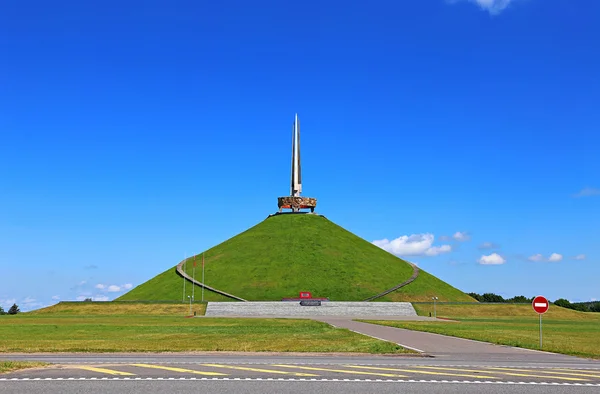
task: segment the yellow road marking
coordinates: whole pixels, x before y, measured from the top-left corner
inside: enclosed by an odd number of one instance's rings
[[[202,375],[219,376],[227,376],[227,374],[216,372],[211,372],[199,371],[187,369],[157,365],[147,364],[129,364],[129,365],[138,367],[149,368],[159,369],[164,370],[176,372],[189,373]]]
[[[558,370],[555,371],[554,368],[549,369],[537,370],[520,369],[512,368],[490,367],[487,369],[500,370],[514,371],[523,372],[541,372],[551,374],[556,374],[573,376],[592,377],[596,378],[600,378],[600,374],[596,375],[588,373],[573,373],[579,371],[567,372],[562,372]]]
[[[590,381],[587,379],[575,378],[554,376],[542,375],[525,374],[506,372],[499,371],[494,373],[505,375],[524,377],[547,378],[563,380],[576,381]],[[450,370],[466,372],[472,372],[489,373],[493,371],[478,370],[466,369],[448,368],[440,367],[420,366],[416,366],[416,368],[424,368],[438,370]]]
[[[309,370],[320,371],[343,373],[357,374],[370,375],[390,377],[401,377],[405,378],[405,375],[389,374],[381,373],[367,372],[348,370],[333,369],[323,368],[308,367],[292,365],[281,365],[273,364],[272,366],[276,367],[293,368]]]
[[[127,372],[123,372],[104,368],[101,368],[89,366],[85,366],[81,365],[83,366],[76,366],[72,367],[75,368],[89,371],[108,374],[113,375],[134,376],[135,376],[135,374]]]
[[[273,370],[244,367],[227,365],[213,364],[200,364],[203,366],[213,367],[220,368],[227,368],[246,371],[259,372],[270,373],[281,374],[285,374],[297,376],[318,376],[320,375],[306,373],[292,372]]]
[[[585,370],[566,368],[552,368],[553,371],[557,371],[574,372],[588,374],[592,374],[596,376],[600,375],[600,369],[593,369]]]
[[[390,368],[373,367],[365,366],[361,366],[345,365],[348,367],[366,369],[393,371],[413,373],[426,374],[437,375],[466,377],[477,378],[498,379],[497,377],[481,375],[459,374],[447,372],[436,372],[417,370],[406,369]]]

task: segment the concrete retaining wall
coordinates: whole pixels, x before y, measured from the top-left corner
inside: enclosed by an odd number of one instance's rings
[[[209,302],[206,311],[206,316],[351,316],[355,317],[362,316],[418,316],[411,303],[403,302],[341,302],[323,301],[321,306],[301,306],[299,301],[275,301],[271,302]]]

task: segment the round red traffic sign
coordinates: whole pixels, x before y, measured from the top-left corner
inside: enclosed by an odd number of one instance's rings
[[[539,314],[543,314],[547,312],[549,308],[549,303],[547,299],[545,297],[541,296],[536,296],[533,300],[532,304],[534,311],[538,313]]]

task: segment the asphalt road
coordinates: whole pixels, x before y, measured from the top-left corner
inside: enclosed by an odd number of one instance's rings
[[[600,370],[600,360],[594,360],[558,355],[550,353],[532,351],[525,358],[514,354],[507,358],[499,359],[483,353],[476,358],[471,354],[460,353],[448,354],[436,354],[431,357],[412,356],[358,355],[336,354],[286,353],[256,353],[246,352],[242,353],[220,352],[186,353],[69,353],[62,354],[58,353],[5,354],[1,355],[2,360],[25,361],[40,361],[59,364],[146,363],[225,363],[255,363],[259,364],[280,363],[327,364],[347,364],[358,363],[392,365],[427,365],[460,366],[528,367],[534,367],[586,369],[591,368]]]
[[[5,360],[37,360],[53,363],[51,367],[19,371],[0,376],[0,393],[48,393],[141,392],[145,393],[164,392],[212,391],[217,393],[240,392],[256,393],[273,392],[321,392],[328,393],[379,392],[460,393],[509,393],[522,392],[535,393],[600,392],[600,361],[496,345],[426,333],[405,330],[339,319],[324,318],[328,323],[348,328],[361,333],[419,349],[428,355],[385,355],[232,353],[214,352],[210,353],[48,354],[5,354],[0,357]]]
[[[198,392],[215,393],[254,393],[258,394],[269,393],[293,393],[302,394],[318,392],[323,393],[363,394],[371,392],[395,394],[399,392],[406,394],[418,393],[435,394],[497,394],[520,393],[537,394],[598,393],[598,387],[539,385],[481,384],[463,384],[420,382],[395,383],[385,382],[342,382],[330,381],[300,382],[278,381],[189,381],[55,381],[51,382],[35,381],[21,382],[0,386],[0,391],[7,394],[20,393],[45,394],[52,393],[75,394],[114,393],[134,393],[157,394],[168,393],[172,394]]]
[[[600,365],[596,363],[583,363],[581,367],[575,368],[571,365],[559,365],[552,367],[501,365],[487,365],[451,363],[439,363],[435,358],[334,356],[324,358],[313,356],[304,357],[300,356],[283,359],[279,356],[254,356],[250,359],[244,355],[232,355],[226,359],[222,356],[196,355],[183,357],[175,355],[134,356],[104,355],[106,356],[66,357],[54,356],[53,361],[58,362],[49,367],[18,371],[0,376],[0,392],[6,383],[29,381],[101,381],[120,380],[124,381],[165,380],[230,381],[242,379],[253,381],[284,379],[291,382],[304,381],[342,381],[350,379],[355,381],[408,383],[418,381],[441,383],[448,382],[471,384],[554,384],[600,388]],[[50,357],[23,357],[29,359],[46,360]]]

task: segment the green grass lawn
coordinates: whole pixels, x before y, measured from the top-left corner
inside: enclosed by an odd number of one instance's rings
[[[324,323],[307,320],[275,319],[185,318],[181,316],[117,314],[110,315],[74,313],[70,311],[62,314],[40,313],[30,313],[0,317],[0,352],[154,352],[207,351],[346,352],[397,354],[407,352],[398,345],[364,336],[345,329],[336,328]]]
[[[198,303],[193,303],[191,311],[189,303],[144,303],[122,302],[60,302],[59,304],[25,313],[28,315],[43,315],[58,314],[62,316],[69,315],[103,315],[107,316],[124,315],[154,315],[177,316],[184,316],[191,315],[195,312],[197,316],[205,315],[206,304]]]
[[[437,316],[450,319],[458,320],[458,322],[412,322],[390,321],[368,321],[372,323],[484,341],[499,344],[539,350],[539,317],[532,309],[530,305],[481,305],[437,305]],[[600,358],[600,314],[579,312],[551,305],[549,310],[543,317],[543,350],[560,353],[593,358]],[[428,315],[433,308],[431,305],[415,304],[415,308],[420,315]]]
[[[270,218],[205,252],[205,278],[206,284],[248,300],[280,300],[286,297],[296,297],[300,291],[311,291],[315,297],[327,297],[335,301],[358,301],[382,292],[408,279],[412,274],[413,268],[404,261],[346,230],[325,218],[315,215],[279,215]],[[467,294],[424,272],[417,280],[408,286],[381,299],[385,301],[425,301],[435,294],[442,300],[463,301],[474,301]],[[120,297],[119,300],[182,300],[182,278],[177,275],[174,267],[169,269]],[[211,292],[205,292],[206,300],[221,301],[226,299]],[[199,254],[197,258],[196,279],[201,280],[201,264]],[[192,276],[193,260],[189,258],[186,273]],[[196,300],[200,299],[199,288],[196,288]],[[187,293],[191,293],[191,286],[187,285]]]
[[[0,361],[0,373],[10,372],[22,369],[42,367],[48,365],[47,363],[39,362],[31,362],[9,361]]]

